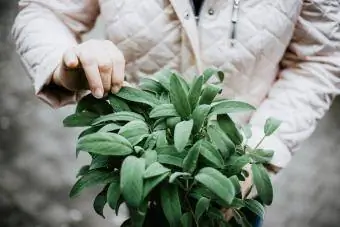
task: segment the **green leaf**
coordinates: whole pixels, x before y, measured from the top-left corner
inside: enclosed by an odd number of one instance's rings
[[[86,165],[82,166],[80,170],[78,172],[76,176],[77,178],[84,175],[89,171],[90,167],[89,165]]]
[[[166,123],[167,127],[171,129],[171,130],[175,128],[176,125],[180,122],[181,122],[181,118],[179,117],[170,117],[166,119]]]
[[[270,162],[274,154],[274,151],[272,150],[257,149],[255,150],[248,153],[248,154],[252,159],[254,162],[259,163],[266,163]]]
[[[93,158],[91,162],[90,169],[107,168],[108,168],[109,162],[109,156],[99,155],[93,155]]]
[[[200,105],[195,108],[197,109],[194,109],[192,116],[194,123],[193,128],[193,132],[196,133],[200,131],[204,123],[208,116],[209,112],[211,108],[210,105]]]
[[[191,108],[193,111],[196,107],[200,97],[202,90],[203,82],[203,78],[201,75],[194,80],[193,84],[190,89],[189,92],[188,97],[189,103],[191,107]]]
[[[136,209],[132,208],[129,209],[132,222],[132,226],[135,227],[143,227],[143,224],[146,216],[148,205],[148,201],[143,201],[140,206]]]
[[[241,187],[238,177],[235,175],[234,175],[230,177],[229,178],[233,185],[235,189],[235,194],[239,194],[241,191]]]
[[[221,152],[224,158],[228,158],[233,151],[235,150],[235,146],[229,138],[225,135],[221,129],[214,125],[209,125],[211,126],[208,126],[207,132],[210,139],[216,146]]]
[[[223,158],[218,150],[214,149],[216,148],[209,142],[204,140],[202,142],[202,147],[200,151],[200,154],[207,160],[216,167],[219,168],[223,168],[224,164]]]
[[[115,174],[111,171],[106,170],[102,169],[95,169],[89,171],[85,174],[75,183],[70,192],[69,196],[72,197],[78,196],[80,192],[85,188],[100,184],[106,184],[111,182],[115,180]]]
[[[191,190],[190,196],[196,199],[197,200],[198,200],[202,197],[204,197],[208,198],[212,200],[216,200],[217,198],[217,196],[208,189],[205,187],[200,185],[199,187],[195,187],[195,188]]]
[[[185,79],[180,75],[176,73],[173,73],[176,75],[180,82],[182,87],[183,87],[184,90],[187,96],[188,96],[189,90],[190,89],[189,85]]]
[[[157,152],[154,150],[149,150],[151,149],[147,150],[146,150],[143,155],[142,157],[144,158],[146,163],[146,167],[150,166],[153,163],[157,161]]]
[[[204,88],[201,96],[199,102],[200,105],[204,104],[208,104],[210,105],[216,96],[222,92],[222,88],[216,85],[211,84],[207,84]]]
[[[217,195],[220,199],[228,204],[230,204],[235,196],[235,190],[231,181],[220,172],[217,170],[210,167],[206,167],[202,169],[201,169],[197,175],[195,177],[196,180],[205,186],[212,192]]]
[[[153,92],[154,93],[159,94],[164,91],[164,89],[160,83],[154,79],[145,77],[142,77],[140,80],[139,88],[140,88],[145,91]]]
[[[251,125],[249,124],[248,124],[244,126],[243,125],[242,129],[246,138],[249,139],[252,137]]]
[[[134,146],[134,150],[137,154],[142,153],[146,152],[145,151],[142,147],[138,146]]]
[[[131,109],[130,109],[128,104],[122,99],[113,94],[110,93],[108,96],[108,97],[110,104],[113,108],[115,112],[126,111],[131,111]]]
[[[218,209],[212,206],[211,206],[208,211],[208,214],[211,219],[214,219],[222,222],[219,222],[222,224],[225,220],[224,216],[221,210],[222,209]]]
[[[92,134],[82,137],[78,142],[77,146],[77,150],[79,150],[89,152],[96,154],[106,155],[121,156],[127,155],[132,153],[134,151],[133,150],[132,146],[128,140],[121,136],[116,134],[110,133],[97,132],[97,133]]]
[[[234,199],[230,207],[233,208],[237,209],[241,209],[241,208],[245,207],[245,204],[243,200],[238,198],[234,198]]]
[[[98,132],[112,132],[120,129],[121,127],[121,126],[114,123],[109,123],[111,124],[108,124],[101,128]]]
[[[254,111],[256,108],[247,103],[238,101],[224,100],[225,101],[221,101],[215,104],[214,103],[210,112],[210,115],[225,114],[233,113],[242,112]]]
[[[78,112],[80,113],[76,113],[69,116],[64,119],[63,122],[64,127],[79,127],[90,126],[94,120],[98,118],[99,116],[98,114],[90,112]]]
[[[161,118],[157,119],[154,123],[152,129],[153,127],[153,131],[164,130],[168,129],[167,128],[166,121],[164,118]]]
[[[92,96],[92,94],[89,94],[81,99],[78,103],[76,109],[76,113],[79,113],[84,111],[89,112],[95,113],[99,115],[105,115],[111,113],[112,113],[112,108],[108,102],[104,99],[98,99]]]
[[[144,185],[143,195],[143,199],[145,199],[153,189],[163,181],[169,174],[170,173],[164,173],[164,174],[156,176],[156,177],[146,179]]]
[[[119,177],[117,177],[117,179],[110,184],[108,188],[107,195],[107,202],[111,209],[116,210],[117,208],[118,201],[120,197],[121,194],[120,187]]]
[[[271,117],[267,119],[264,127],[264,132],[266,136],[269,136],[275,132],[279,127],[282,122],[279,120]]]
[[[247,199],[246,201],[245,199],[245,204],[247,208],[262,219],[264,218],[265,210],[262,204],[257,201],[258,200],[251,199]]]
[[[95,198],[93,203],[93,207],[96,213],[104,218],[106,217],[103,215],[103,211],[105,206],[107,202],[107,198],[106,194],[107,192],[105,187]]]
[[[158,154],[157,159],[159,163],[164,164],[172,165],[180,167],[182,167],[182,163],[184,158],[186,154],[184,152],[182,153],[178,153],[175,147],[170,145],[168,146],[160,147],[156,148],[156,150]]]
[[[79,139],[87,135],[92,134],[98,131],[103,126],[93,126],[91,127],[90,127],[81,132],[79,136],[78,135],[78,139]]]
[[[169,178],[169,183],[173,183],[178,177],[190,177],[191,175],[190,173],[184,172],[176,172],[172,174],[171,174]]]
[[[159,100],[153,95],[147,92],[143,91],[142,90],[130,87],[122,87],[118,93],[116,94],[115,95],[125,100],[132,101],[132,102],[141,103],[151,106],[152,107],[161,104]]]
[[[239,132],[235,124],[232,120],[227,114],[222,114],[224,115],[218,115],[217,117],[217,121],[220,127],[225,134],[231,139],[234,144],[239,145],[241,144],[243,140],[242,136]]]
[[[128,156],[124,161],[122,165],[121,170],[120,186],[121,192],[127,204],[132,207],[137,207],[141,204],[142,200],[143,192],[143,177],[145,169],[145,160],[141,158],[137,158],[133,156]]]
[[[137,113],[143,116],[149,117],[148,116],[148,114],[151,108],[147,105],[140,103],[135,103],[131,102],[130,104],[129,102],[129,106],[131,110],[131,112]]]
[[[198,141],[193,145],[187,154],[183,161],[183,170],[186,172],[192,173],[196,169],[197,161],[198,163],[198,158],[200,153],[203,148],[202,143],[202,141]]]
[[[155,145],[156,147],[158,137],[158,133],[154,132],[150,134],[147,138],[144,144],[144,147],[143,148],[147,150],[147,149],[150,150],[154,149]]]
[[[182,214],[180,201],[178,191],[177,185],[171,184],[167,184],[169,185],[164,185],[161,191],[160,190],[161,196],[160,194],[161,200],[161,205],[164,213],[170,225],[170,227],[176,227],[180,226],[180,222]]]
[[[163,164],[173,165],[179,167],[183,168],[182,167],[183,158],[182,157],[178,157],[178,155],[174,154],[159,154],[158,157],[157,161]]]
[[[156,146],[159,147],[168,145],[167,137],[166,132],[166,130],[160,130],[156,132],[157,134],[157,139]]]
[[[148,126],[144,121],[138,120],[134,120],[122,126],[118,133],[120,135],[124,137],[134,146],[138,144],[138,143],[149,135],[149,130]]]
[[[170,91],[170,79],[173,73],[172,74],[171,70],[167,69],[164,69],[154,74],[154,76],[164,88],[168,91]]]
[[[114,210],[117,217],[118,215],[120,206],[124,203],[124,200],[122,196],[120,196],[117,203],[116,208]]]
[[[174,143],[176,148],[178,152],[182,152],[187,144],[189,140],[193,126],[193,120],[188,120],[190,121],[183,121],[179,123],[175,126],[174,137]]]
[[[154,162],[148,167],[144,173],[144,178],[150,178],[161,175],[165,173],[167,173],[171,171],[171,170],[165,167],[161,164],[158,162]]]
[[[183,214],[181,218],[181,221],[182,227],[192,227],[193,225],[192,216],[190,212],[187,212]]]
[[[129,122],[134,120],[138,120],[145,121],[144,117],[141,115],[133,112],[121,111],[122,112],[118,112],[114,113],[104,116],[97,118],[92,124],[92,125],[96,125],[107,122],[118,122],[116,121]]]
[[[112,123],[105,125],[105,126],[98,130],[98,132],[111,132],[119,130],[122,126],[118,125],[114,123]]]
[[[181,84],[180,79],[179,81],[178,77],[173,74],[171,77],[170,82],[170,95],[171,101],[173,104],[177,112],[180,116],[184,118],[188,117],[191,113],[191,110],[187,95]]]
[[[216,75],[220,82],[223,82],[224,78],[224,73],[221,71],[217,69],[211,68],[206,69],[203,73],[203,79],[204,77],[203,83],[206,83],[212,76]]]
[[[151,110],[150,115],[149,113],[150,118],[170,117],[175,117],[180,115],[177,113],[175,108],[173,104],[162,104],[157,106],[156,106]]]
[[[235,175],[240,173],[244,166],[248,164],[251,161],[248,155],[244,155],[232,159],[228,162],[226,167],[225,168],[225,174],[229,176]]]
[[[163,92],[159,97],[160,102],[164,104],[170,104],[171,100],[170,102],[170,96],[168,92]]]
[[[196,205],[195,212],[195,217],[198,222],[200,218],[203,214],[203,213],[207,211],[210,205],[210,199],[203,197],[201,197],[197,203]]]
[[[251,167],[253,175],[253,182],[260,198],[263,202],[264,204],[269,205],[272,203],[273,197],[273,190],[271,182],[267,171],[262,164],[253,164]]]

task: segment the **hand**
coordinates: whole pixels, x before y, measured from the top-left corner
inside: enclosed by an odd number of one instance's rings
[[[252,198],[254,195],[249,194],[252,188],[253,184],[253,179],[252,174],[251,167],[250,163],[243,168],[249,173],[249,175],[245,180],[240,182],[242,199],[248,198]],[[224,215],[224,218],[228,221],[233,217],[233,213],[232,209],[224,208],[223,207],[222,211]]]
[[[122,53],[111,41],[105,40],[89,40],[75,47],[68,49],[64,54],[61,62],[54,72],[52,77],[54,83],[67,89],[73,91],[88,89],[90,89],[93,95],[97,98],[102,98],[104,94],[110,91],[117,93],[123,85],[125,70],[125,60]]]

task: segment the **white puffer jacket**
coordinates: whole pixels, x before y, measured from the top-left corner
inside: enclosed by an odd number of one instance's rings
[[[18,52],[32,79],[37,95],[54,107],[62,106],[77,100],[77,95],[72,93],[62,93],[46,86],[64,51],[77,43],[81,34],[91,29],[100,12],[106,24],[107,38],[116,44],[123,52],[127,63],[126,68],[130,82],[136,80],[140,73],[151,74],[165,67],[176,69],[189,77],[207,67],[214,66],[223,70],[228,74],[225,83],[224,96],[248,102],[259,108],[250,119],[253,129],[253,140],[259,140],[265,120],[270,116],[280,119],[283,123],[278,132],[264,141],[264,146],[276,150],[272,164],[284,168],[301,141],[307,138],[314,130],[317,122],[329,107],[333,98],[340,90],[340,0],[205,0],[197,24],[189,0],[20,0],[20,10],[13,28],[13,32]],[[231,39],[233,32],[236,38]]]

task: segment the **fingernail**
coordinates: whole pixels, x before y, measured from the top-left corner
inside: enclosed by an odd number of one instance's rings
[[[114,85],[111,89],[112,93],[118,93],[121,87],[118,85]]]
[[[94,97],[98,98],[98,99],[103,97],[103,90],[99,88],[95,89],[95,90],[93,94]]]

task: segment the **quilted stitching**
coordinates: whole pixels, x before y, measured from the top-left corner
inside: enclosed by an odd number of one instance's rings
[[[178,18],[183,19],[183,15],[176,15],[168,0],[86,0],[82,1],[56,0],[52,1],[38,0],[20,0],[22,8],[14,25],[13,34],[16,40],[18,50],[28,71],[34,82],[37,94],[52,105],[60,106],[76,100],[75,95],[54,93],[44,86],[49,82],[51,74],[60,60],[63,51],[76,43],[76,37],[91,27],[98,13],[98,5],[106,23],[108,38],[118,45],[126,57],[129,79],[136,81],[139,73],[152,73],[164,67],[171,67],[193,76],[196,70],[195,65],[214,66],[219,67],[228,74],[223,95],[247,101],[259,107],[251,121],[256,125],[263,125],[265,119],[269,114],[284,121],[284,125],[279,131],[279,138],[291,149],[295,149],[300,141],[308,136],[315,129],[316,120],[322,116],[330,104],[330,96],[340,93],[340,63],[338,55],[340,38],[340,13],[338,1],[322,0],[247,0],[241,1],[240,17],[237,26],[237,41],[234,47],[230,48],[230,20],[233,1],[217,0],[206,1],[202,8],[198,29],[200,53],[192,48],[188,40],[194,40],[191,34],[185,35],[185,31],[194,29],[186,25],[194,24],[194,19],[190,17],[183,29]],[[188,5],[186,0],[170,0],[180,7],[175,9],[184,14]],[[279,71],[280,80],[276,80],[280,60],[285,68]],[[211,16],[207,13],[210,7],[214,8],[215,14]],[[301,83],[306,91],[301,92]],[[203,62],[194,62],[199,58]],[[306,114],[295,114],[306,111]],[[281,150],[281,154],[287,151]]]

